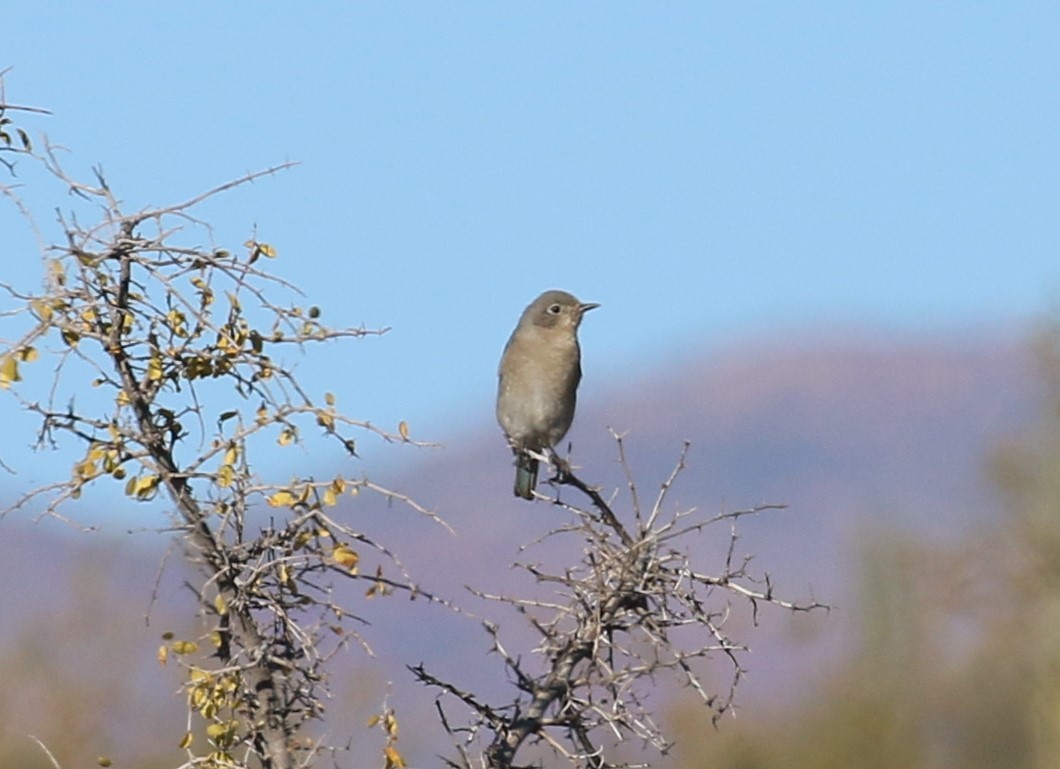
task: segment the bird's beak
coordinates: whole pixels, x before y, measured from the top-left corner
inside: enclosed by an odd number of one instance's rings
[[[588,311],[596,308],[601,305],[598,303],[582,303],[578,305],[579,315],[583,314]]]

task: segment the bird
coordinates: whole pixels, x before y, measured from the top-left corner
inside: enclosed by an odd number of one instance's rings
[[[582,302],[566,291],[550,290],[541,294],[526,307],[505,346],[499,365],[496,417],[515,456],[516,475],[513,494],[527,500],[533,500],[539,465],[538,454],[553,454],[553,447],[560,442],[570,428],[575,412],[577,388],[581,379],[580,350],[577,333],[584,314],[601,305]]]

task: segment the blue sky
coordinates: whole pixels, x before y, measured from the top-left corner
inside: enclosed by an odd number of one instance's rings
[[[604,305],[583,326],[587,376],[599,387],[645,374],[677,351],[694,354],[743,338],[819,328],[877,326],[901,332],[987,328],[1019,323],[1050,307],[1060,286],[1060,54],[1060,5],[1045,2],[505,3],[42,3],[15,3],[4,12],[0,67],[14,67],[6,79],[8,100],[50,108],[55,114],[28,122],[71,150],[68,164],[79,173],[98,163],[130,208],[178,201],[241,174],[287,160],[301,161],[296,169],[211,201],[200,210],[224,244],[240,245],[254,227],[281,252],[276,271],[298,282],[336,325],[392,326],[388,337],[320,351],[302,367],[311,384],[336,390],[351,413],[391,425],[408,418],[417,436],[442,440],[491,424],[496,360],[521,309],[541,290],[558,286]],[[0,216],[0,279],[34,287],[41,264],[4,214]],[[42,217],[63,199],[34,200]]]

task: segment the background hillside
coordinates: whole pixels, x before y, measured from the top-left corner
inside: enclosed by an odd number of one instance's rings
[[[766,612],[760,628],[745,627],[739,636],[751,645],[737,722],[724,722],[713,742],[719,745],[750,727],[782,722],[831,696],[824,684],[866,653],[873,578],[915,593],[905,581],[935,553],[942,557],[967,537],[994,530],[1002,519],[1001,499],[985,470],[1001,442],[1023,431],[1037,416],[1042,393],[1022,339],[974,335],[893,341],[869,333],[761,341],[605,382],[587,375],[577,424],[569,437],[583,478],[618,491],[618,509],[628,509],[624,478],[608,427],[623,433],[630,466],[643,498],[651,499],[689,439],[688,465],[669,500],[674,508],[695,506],[714,512],[766,502],[785,503],[789,509],[742,522],[739,546],[791,598],[817,597],[836,609],[809,617]],[[152,756],[174,756],[177,674],[159,667],[153,658],[161,632],[180,628],[180,567],[168,567],[158,588],[165,599],[152,609],[151,592],[165,546],[165,535],[84,534],[50,520],[35,525],[14,513],[0,524],[0,659],[8,681],[0,691],[0,754],[19,757],[25,767],[46,765],[26,734],[44,738],[73,767],[85,755],[106,753],[128,765],[151,766]],[[510,497],[510,459],[487,409],[442,448],[425,450],[381,478],[434,510],[454,527],[455,535],[400,506],[365,497],[343,511],[399,550],[407,569],[431,591],[460,600],[473,614],[497,611],[463,593],[464,584],[497,591],[527,588],[525,576],[509,567],[514,559],[564,559],[566,553],[518,550],[565,520],[563,510]],[[417,765],[428,765],[446,744],[435,725],[430,693],[412,686],[403,666],[423,661],[459,680],[504,696],[500,669],[476,620],[393,598],[356,602],[373,625],[364,630],[376,658],[351,650],[341,661],[342,676],[361,675],[357,686],[339,687],[330,729],[352,721],[354,735],[386,695],[405,720],[404,751]],[[729,532],[722,527],[704,532],[698,545],[720,554]],[[530,641],[514,618],[500,616],[515,648]],[[672,703],[674,724],[684,723],[678,698]],[[918,557],[892,546],[916,542]]]

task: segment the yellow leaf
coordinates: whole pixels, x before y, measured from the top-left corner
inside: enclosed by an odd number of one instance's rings
[[[112,766],[112,762],[111,759],[105,756],[99,756],[97,759],[97,764],[102,767],[106,768]]]
[[[336,564],[355,574],[357,571],[357,565],[359,561],[359,555],[347,545],[339,545],[332,550],[332,557]]]
[[[224,488],[231,486],[235,476],[234,468],[229,464],[225,464],[218,470],[217,477],[217,485]]]
[[[95,462],[91,459],[86,459],[86,460],[74,466],[74,472],[79,478],[86,479],[90,479],[98,474]]]
[[[43,323],[48,324],[53,316],[53,306],[41,299],[31,301],[30,305],[31,309]]]
[[[198,649],[198,643],[191,641],[178,640],[172,642],[172,651],[176,654],[181,655],[195,653]]]
[[[225,723],[213,723],[207,726],[206,732],[208,737],[215,740],[219,739],[230,739],[235,732],[238,726],[237,721],[230,721]]]
[[[165,643],[158,648],[156,655],[158,661],[160,665],[166,665],[168,660],[169,648]]]
[[[65,270],[62,264],[57,260],[51,260],[49,265],[54,279],[59,286],[65,285],[66,279]]]
[[[282,507],[291,506],[296,500],[296,498],[292,492],[288,490],[282,490],[275,493],[267,499],[267,503],[273,507]]]
[[[280,446],[287,446],[294,442],[296,437],[294,430],[290,428],[285,428],[281,433],[277,441]]]
[[[398,431],[400,436],[403,440],[408,441],[409,439],[409,429],[408,425],[406,421],[400,421],[398,427]]]
[[[132,486],[132,492],[138,499],[145,499],[150,497],[156,490],[160,481],[160,477],[156,475],[149,475],[139,478],[134,478],[129,481]],[[129,486],[127,483],[127,490]]]
[[[7,355],[0,363],[0,387],[4,388],[8,388],[12,382],[21,381],[21,377],[18,371],[18,361],[14,355]]]
[[[19,352],[19,356],[23,362],[34,362],[39,356],[39,351],[34,347],[28,346],[23,348]]]
[[[328,391],[325,395],[325,403],[329,406],[335,406],[336,400],[334,394]]]
[[[185,733],[178,746],[181,749],[187,749],[192,744],[193,740],[193,735],[191,731]]]
[[[391,709],[385,713],[384,720],[384,727],[389,737],[393,740],[397,740],[398,730],[398,725],[396,717]]]
[[[156,355],[151,358],[148,364],[147,371],[147,376],[150,381],[158,381],[162,379],[163,375],[163,370],[162,361],[160,357]]]
[[[389,745],[385,747],[384,752],[386,759],[386,769],[405,769],[406,764],[403,758],[394,747]]]
[[[120,456],[118,451],[114,449],[107,449],[104,456],[103,468],[105,472],[112,473],[119,467]]]
[[[227,607],[226,602],[223,596],[219,593],[214,600],[214,607],[219,615],[225,615],[227,612]]]
[[[243,244],[250,250],[249,260],[251,264],[255,262],[259,256],[263,255],[269,258],[273,258],[277,255],[275,249],[269,244],[259,242],[253,239],[250,239]]]
[[[169,310],[166,316],[167,324],[173,329],[174,333],[180,336],[184,334],[184,326],[186,322],[186,316],[178,310]]]
[[[325,506],[332,507],[337,503],[338,498],[334,488],[329,486],[324,492],[323,497],[323,502]]]

